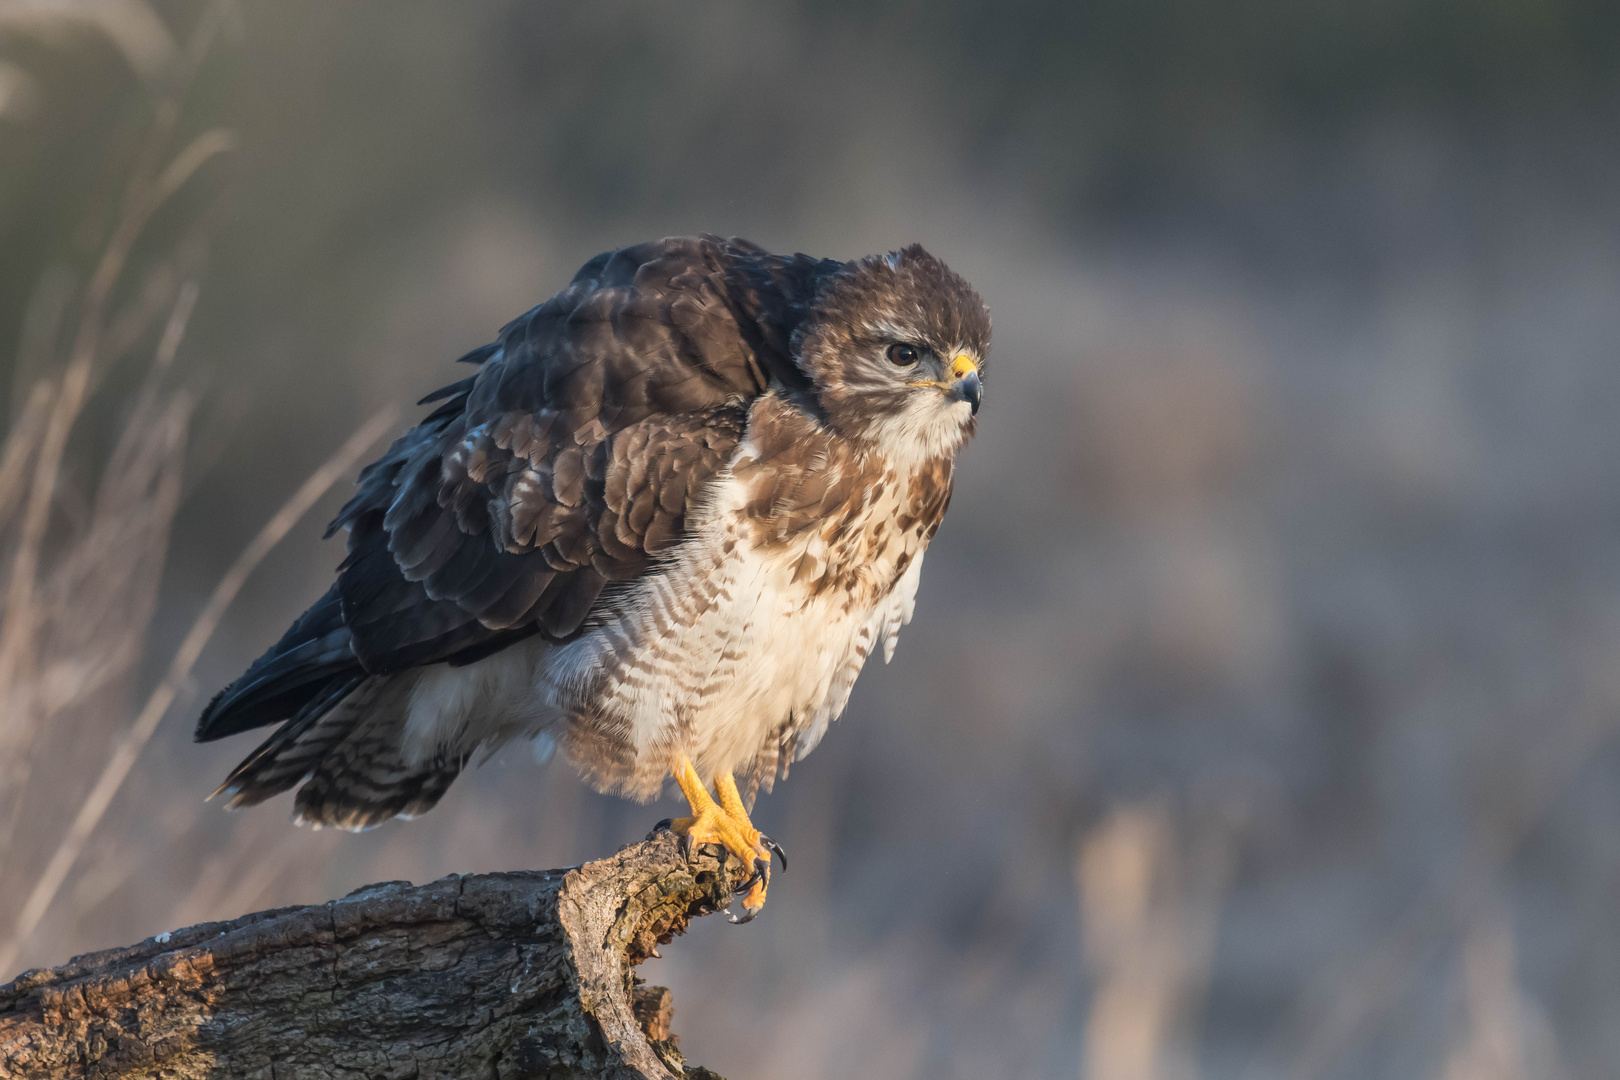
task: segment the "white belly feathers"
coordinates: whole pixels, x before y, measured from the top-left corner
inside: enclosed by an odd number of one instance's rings
[[[806,552],[824,558],[826,545],[817,529],[790,545],[753,546],[742,510],[747,494],[729,477],[717,483],[710,511],[659,571],[627,588],[588,632],[561,646],[534,637],[463,668],[439,665],[423,670],[411,692],[405,746],[419,761],[445,749],[469,755],[489,751],[515,737],[557,738],[595,787],[645,799],[657,796],[677,755],[687,753],[706,780],[721,771],[746,772],[763,753],[774,777],[778,749],[790,760],[810,752],[843,709],[862,664],[876,640],[891,657],[900,626],[910,620],[926,539],[915,534],[897,536],[856,572],[861,588],[820,588],[803,573]],[[897,507],[874,505],[866,513],[892,516]]]

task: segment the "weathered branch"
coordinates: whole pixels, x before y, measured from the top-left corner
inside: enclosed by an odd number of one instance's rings
[[[708,853],[684,860],[672,835],[662,834],[579,869],[449,877],[420,887],[403,882],[379,883],[323,905],[278,909],[174,931],[133,946],[87,955],[54,969],[30,971],[0,989],[0,1078],[192,1079],[210,1077],[280,1080],[464,1077],[549,1080],[713,1077],[706,1069],[684,1066],[669,1028],[670,992],[638,984],[631,970],[698,916],[725,907],[744,874],[735,859],[726,869]]]

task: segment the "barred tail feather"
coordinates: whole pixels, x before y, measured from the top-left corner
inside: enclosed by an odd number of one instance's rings
[[[346,681],[308,704],[285,723],[232,771],[210,798],[226,795],[228,810],[254,806],[310,778],[321,758],[352,732],[377,695],[381,680],[357,678]]]
[[[442,756],[415,765],[402,762],[396,745],[389,754],[378,740],[348,740],[324,759],[312,777],[300,789],[295,801],[295,822],[319,828],[330,826],[352,831],[365,831],[396,817],[410,819],[428,811],[440,800],[465,764],[465,758]]]
[[[425,812],[438,802],[465,764],[464,758],[442,755],[420,762],[408,760],[403,744],[407,706],[414,675],[355,677],[332,686],[293,717],[233,771],[215,794],[228,796],[227,808],[250,807],[301,784],[294,805],[294,821],[318,828],[328,826],[357,831],[372,828],[394,817],[410,818]]]

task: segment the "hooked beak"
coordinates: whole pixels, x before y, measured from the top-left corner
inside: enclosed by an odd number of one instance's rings
[[[948,394],[953,400],[969,402],[972,415],[977,415],[982,399],[982,382],[977,365],[967,354],[958,354],[951,367]]]

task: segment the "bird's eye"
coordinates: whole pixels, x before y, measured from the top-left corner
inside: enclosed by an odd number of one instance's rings
[[[887,359],[896,366],[906,367],[916,364],[921,357],[921,352],[916,346],[902,343],[897,343],[890,346],[887,351]]]

